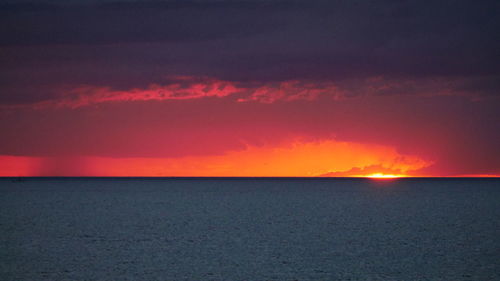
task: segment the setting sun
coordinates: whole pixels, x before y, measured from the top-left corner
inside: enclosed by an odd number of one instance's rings
[[[408,176],[399,174],[398,175],[394,174],[387,174],[380,173],[376,173],[364,176],[368,178],[383,179],[392,179],[397,178],[406,177]]]

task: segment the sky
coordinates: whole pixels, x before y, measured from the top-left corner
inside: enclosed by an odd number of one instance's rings
[[[500,1],[392,1],[237,0],[95,1],[7,1],[0,3],[0,176],[364,176],[377,174],[403,176],[500,176]]]

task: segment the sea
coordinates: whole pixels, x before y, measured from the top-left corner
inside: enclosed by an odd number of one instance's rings
[[[288,280],[500,280],[500,179],[458,178],[407,178],[387,180],[339,178],[22,178],[2,178],[0,182],[0,280]]]

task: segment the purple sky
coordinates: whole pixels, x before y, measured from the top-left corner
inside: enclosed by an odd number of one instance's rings
[[[500,175],[500,153],[500,2],[493,1],[173,1],[7,1],[0,4],[0,159],[0,175],[151,175],[137,167],[151,165],[161,175],[233,175],[245,167],[250,175],[262,175],[255,163],[270,163],[270,175],[351,175],[355,172],[390,172],[414,175],[450,176],[459,175]],[[322,163],[315,168],[288,166],[286,157],[305,163]],[[116,158],[126,162],[127,169],[116,163]],[[193,169],[195,161],[205,163]]]

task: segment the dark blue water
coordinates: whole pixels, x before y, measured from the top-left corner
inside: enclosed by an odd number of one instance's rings
[[[394,181],[379,181],[360,179],[194,179],[133,180],[113,179],[33,180],[17,182],[6,179],[0,181],[0,280],[500,280],[500,181],[471,179],[402,179]]]

